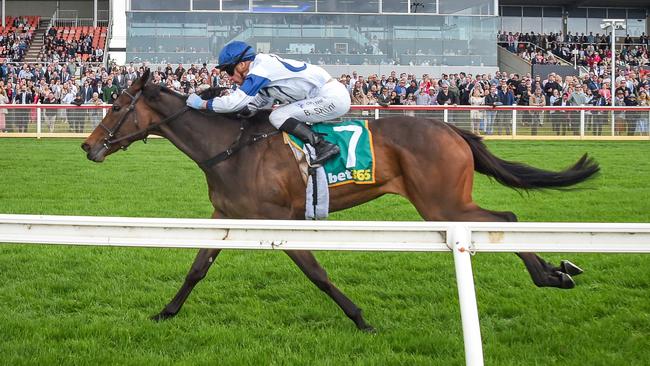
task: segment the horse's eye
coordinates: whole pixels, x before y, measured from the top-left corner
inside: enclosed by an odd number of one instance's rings
[[[118,105],[113,105],[112,109],[114,110],[112,111],[118,112],[120,110],[120,106]]]

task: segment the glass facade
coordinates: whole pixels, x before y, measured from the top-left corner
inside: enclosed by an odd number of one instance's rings
[[[363,1],[351,0],[176,0],[172,1],[166,0],[130,0],[130,10],[134,11],[145,10],[155,10],[166,11],[170,10],[225,11],[267,12],[274,13],[303,13],[307,12],[324,13],[408,13],[481,15],[496,15],[496,10],[494,6],[494,0],[367,0]]]
[[[600,34],[604,32],[600,26],[603,19],[609,18],[614,19],[625,19],[626,30],[616,30],[617,37],[623,37],[628,34],[636,38],[646,31],[646,9],[596,8],[567,8],[567,31],[573,34],[587,33]],[[500,8],[501,13],[499,29],[508,32],[540,32],[544,33],[561,32],[562,28],[562,8],[556,7],[542,7],[504,6]]]
[[[346,0],[326,1],[316,0],[313,4],[319,7],[319,13],[310,13],[309,8],[302,12],[213,12],[131,11],[127,13],[127,61],[148,61],[154,63],[215,63],[218,52],[227,43],[234,40],[246,41],[261,52],[271,52],[287,58],[301,59],[314,64],[331,65],[401,65],[496,66],[496,39],[498,18],[494,16],[458,15],[422,15],[389,13],[373,14],[337,14],[320,12],[324,3],[333,4],[354,3],[357,10],[360,3]],[[479,0],[460,0],[468,5],[468,14],[488,10],[487,4],[480,11]],[[247,1],[256,9],[263,7],[267,8],[279,3],[263,0]],[[396,1],[390,11],[402,11],[412,3]],[[280,3],[291,9],[300,4],[312,4],[290,0]],[[209,1],[201,1],[201,7],[210,7]],[[427,9],[433,3],[424,1],[423,9]],[[365,6],[380,3],[364,2]],[[238,1],[230,1],[230,5],[237,5]]]

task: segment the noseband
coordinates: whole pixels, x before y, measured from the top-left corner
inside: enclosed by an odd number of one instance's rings
[[[127,116],[133,111],[135,110],[135,106],[142,93],[141,89],[134,95],[123,89],[122,94],[125,94],[131,98],[131,102],[128,107],[127,112],[123,114],[113,129],[106,126],[102,121],[99,125],[107,132],[107,136],[104,139],[103,147],[108,151],[112,145],[129,139],[135,136],[145,134],[143,141],[146,143],[146,134],[155,128],[172,120],[187,111],[190,108],[186,106],[175,113],[145,128],[118,138],[114,138],[126,120]],[[134,120],[135,125],[138,126],[137,113],[136,114]],[[126,150],[127,146],[120,144],[121,149]]]

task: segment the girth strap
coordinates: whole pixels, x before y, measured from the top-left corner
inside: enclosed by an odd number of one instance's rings
[[[280,133],[280,131],[276,130],[258,135],[254,135],[253,137],[242,143],[239,143],[239,139],[229,148],[213,157],[202,162],[199,164],[204,168],[209,168],[214,165],[218,164],[228,159],[233,155],[245,147],[252,145],[262,140],[276,135]]]

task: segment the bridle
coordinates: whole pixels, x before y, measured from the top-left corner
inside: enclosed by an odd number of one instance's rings
[[[104,138],[103,149],[109,150],[112,145],[119,143],[122,150],[126,150],[127,146],[120,143],[122,142],[136,136],[145,134],[143,141],[145,144],[147,140],[146,135],[149,131],[176,118],[188,110],[190,108],[186,106],[169,116],[145,128],[118,138],[114,138],[126,120],[127,116],[133,111],[135,110],[135,106],[138,100],[142,95],[142,91],[140,90],[134,95],[123,89],[122,94],[125,94],[131,98],[131,102],[127,108],[127,112],[123,114],[117,123],[112,129],[108,127],[101,121],[99,125],[107,132],[107,136]],[[138,126],[137,113],[136,114],[134,120],[135,125]]]

